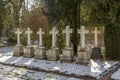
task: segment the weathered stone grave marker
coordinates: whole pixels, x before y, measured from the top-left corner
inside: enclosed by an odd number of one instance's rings
[[[71,27],[70,26],[66,26],[66,28],[67,29],[63,30],[63,33],[67,34],[66,35],[66,46],[64,50],[63,51],[62,55],[60,57],[60,61],[64,61],[71,62],[73,61],[73,50],[70,46],[70,32],[71,34],[73,30],[69,28]]]
[[[45,47],[43,47],[42,36],[44,33],[40,27],[39,30],[37,33],[39,36],[39,45],[36,50],[35,58],[43,59],[47,57],[46,56]]]
[[[85,30],[85,26],[81,26],[81,29],[78,29],[78,34],[80,34],[80,38],[81,40],[80,41],[82,49],[83,47],[84,49],[86,45],[85,42],[85,35],[88,34],[89,34],[89,30]]]
[[[14,47],[14,52],[13,56],[22,56],[23,54],[23,47],[20,42],[20,36],[22,33],[19,29],[18,27],[16,32],[15,30],[15,34],[17,34],[17,43]]]
[[[84,64],[88,64],[90,59],[89,53],[86,51],[85,46],[86,46],[85,43],[85,35],[89,33],[89,31],[87,30],[85,30],[85,26],[81,26],[81,29],[78,29],[78,33],[80,34],[81,44],[81,48],[82,49],[78,50],[78,58],[77,63]]]
[[[28,29],[27,27],[27,31],[25,32],[27,35],[28,40],[27,41],[28,45],[24,48],[24,57],[34,57],[34,47],[32,46],[30,40],[31,42],[31,37],[29,36],[33,33],[32,32],[29,27]]]
[[[90,57],[93,59],[102,59],[103,58],[101,52],[101,48],[98,47],[98,34],[101,32],[97,30],[99,29],[96,27],[95,26],[95,30],[91,32],[94,33],[94,39],[95,45],[93,49],[92,47],[92,52]]]
[[[95,26],[95,30],[91,32],[94,34],[94,40],[95,46],[98,46],[98,34],[101,32],[97,30],[99,29],[96,27]]]
[[[0,47],[3,47],[4,46],[3,42],[3,38],[1,36],[0,41]]]
[[[48,33],[52,34],[52,45],[51,49],[48,50],[47,57],[48,60],[58,60],[59,58],[59,51],[56,45],[57,37],[56,35],[58,34],[58,30],[56,30],[56,27],[54,27],[51,29],[53,30]]]

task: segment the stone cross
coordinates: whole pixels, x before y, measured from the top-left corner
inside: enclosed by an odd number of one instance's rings
[[[30,34],[32,34],[32,30],[31,32],[30,28],[27,28],[27,31],[25,33],[27,34],[28,40],[28,45],[31,45],[30,40]]]
[[[56,34],[58,34],[58,29],[57,31],[55,26],[54,28],[53,26],[52,31],[50,31],[50,34],[52,34],[52,47],[55,47],[56,45],[56,38],[57,40]]]
[[[94,37],[95,35],[94,40],[96,47],[98,44],[98,33],[100,33],[100,30],[99,32],[97,27],[96,26],[94,31],[91,32],[94,33]]]
[[[79,35],[80,33],[81,43],[81,47],[84,48],[85,48],[85,34],[88,34],[89,32],[89,30],[85,30],[85,26],[81,26],[81,29],[78,30]]]
[[[44,33],[40,27],[39,30],[37,33],[39,36],[39,45],[42,46],[42,36]]]
[[[22,33],[19,29],[18,27],[16,32],[15,30],[15,32],[17,35],[17,43],[19,46],[20,42],[20,34],[22,34]]]
[[[70,26],[66,26],[66,29],[62,31],[64,32],[62,33],[66,33],[66,47],[69,47],[70,41],[70,32],[71,34],[73,30],[69,28],[71,27]]]

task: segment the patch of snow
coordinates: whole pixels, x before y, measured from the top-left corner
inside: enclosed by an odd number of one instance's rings
[[[60,68],[58,67],[53,67],[53,70],[56,71],[60,71]]]
[[[0,63],[0,80],[84,80],[82,79],[81,79],[69,77],[62,76],[50,73],[48,73],[36,71],[26,69],[14,67],[2,65]]]
[[[2,49],[4,53],[2,54],[0,54],[0,62],[6,64],[13,64],[17,66],[26,66],[30,68],[34,68],[50,71],[59,71],[59,73],[69,74],[73,74],[78,76],[82,75],[86,76],[86,75],[94,77],[98,79],[98,77],[99,79],[102,73],[103,75],[103,72],[108,71],[109,71],[109,69],[113,66],[119,62],[109,61],[105,61],[95,60],[97,61],[93,60],[90,60],[89,64],[86,66],[78,64],[72,63],[60,63],[59,61],[55,61],[41,60],[36,59],[32,58],[16,57],[12,56],[13,54],[13,47],[3,47]]]
[[[12,46],[8,46],[6,47],[2,47],[1,49],[3,53],[2,54],[8,55],[12,55],[14,51]]]
[[[114,73],[113,74],[111,77],[111,78],[116,80],[120,80],[120,69]]]

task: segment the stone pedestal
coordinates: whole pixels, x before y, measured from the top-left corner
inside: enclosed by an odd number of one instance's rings
[[[59,52],[58,48],[53,48],[47,51],[49,52],[45,55],[47,55],[47,59],[50,60],[55,60],[55,61],[59,59]]]
[[[0,40],[0,47],[4,47],[4,45]]]
[[[73,49],[71,48],[67,48],[63,49],[63,52],[61,56],[60,57],[60,61],[63,62],[72,62],[73,60],[73,56],[74,58],[73,53]]]
[[[78,53],[78,58],[76,62],[76,63],[80,64],[84,64],[82,65],[87,64],[88,64],[90,60],[90,56],[89,52],[88,52],[84,50],[79,50]]]
[[[2,54],[3,53],[1,49],[0,50],[0,54]]]
[[[15,46],[14,47],[14,52],[13,56],[23,56],[23,46],[21,45],[17,45]]]
[[[37,47],[35,57],[37,59],[45,59],[46,57],[46,52],[44,47]]]
[[[90,57],[92,58],[90,59],[103,59],[103,57],[101,53],[101,48],[97,47],[93,47],[95,48],[92,48],[92,52]]]
[[[24,57],[29,57],[27,58],[34,57],[34,47],[32,46],[27,46],[25,47],[24,48]]]

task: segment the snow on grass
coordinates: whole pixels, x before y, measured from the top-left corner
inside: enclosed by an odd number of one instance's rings
[[[113,74],[111,77],[111,78],[116,80],[120,80],[120,69],[114,73]]]
[[[78,76],[82,75],[84,76],[88,75],[86,76],[91,76],[97,78],[97,79],[100,78],[103,73],[109,71],[109,69],[118,63],[119,62],[107,61],[102,61],[98,60],[94,61],[95,60],[90,60],[90,63],[86,66],[73,63],[60,63],[59,61],[55,61],[41,60],[36,59],[32,58],[16,57],[12,56],[13,54],[13,48],[11,47],[3,47],[2,50],[3,50],[3,54],[0,54],[0,62],[6,64],[13,64],[17,66],[26,66],[30,68],[35,68],[48,71],[59,71],[59,73],[69,74],[73,74]]]
[[[48,73],[36,71],[26,69],[20,68],[9,66],[1,65],[0,63],[0,80],[84,80],[82,79],[74,78],[70,77],[62,76],[50,73]]]

